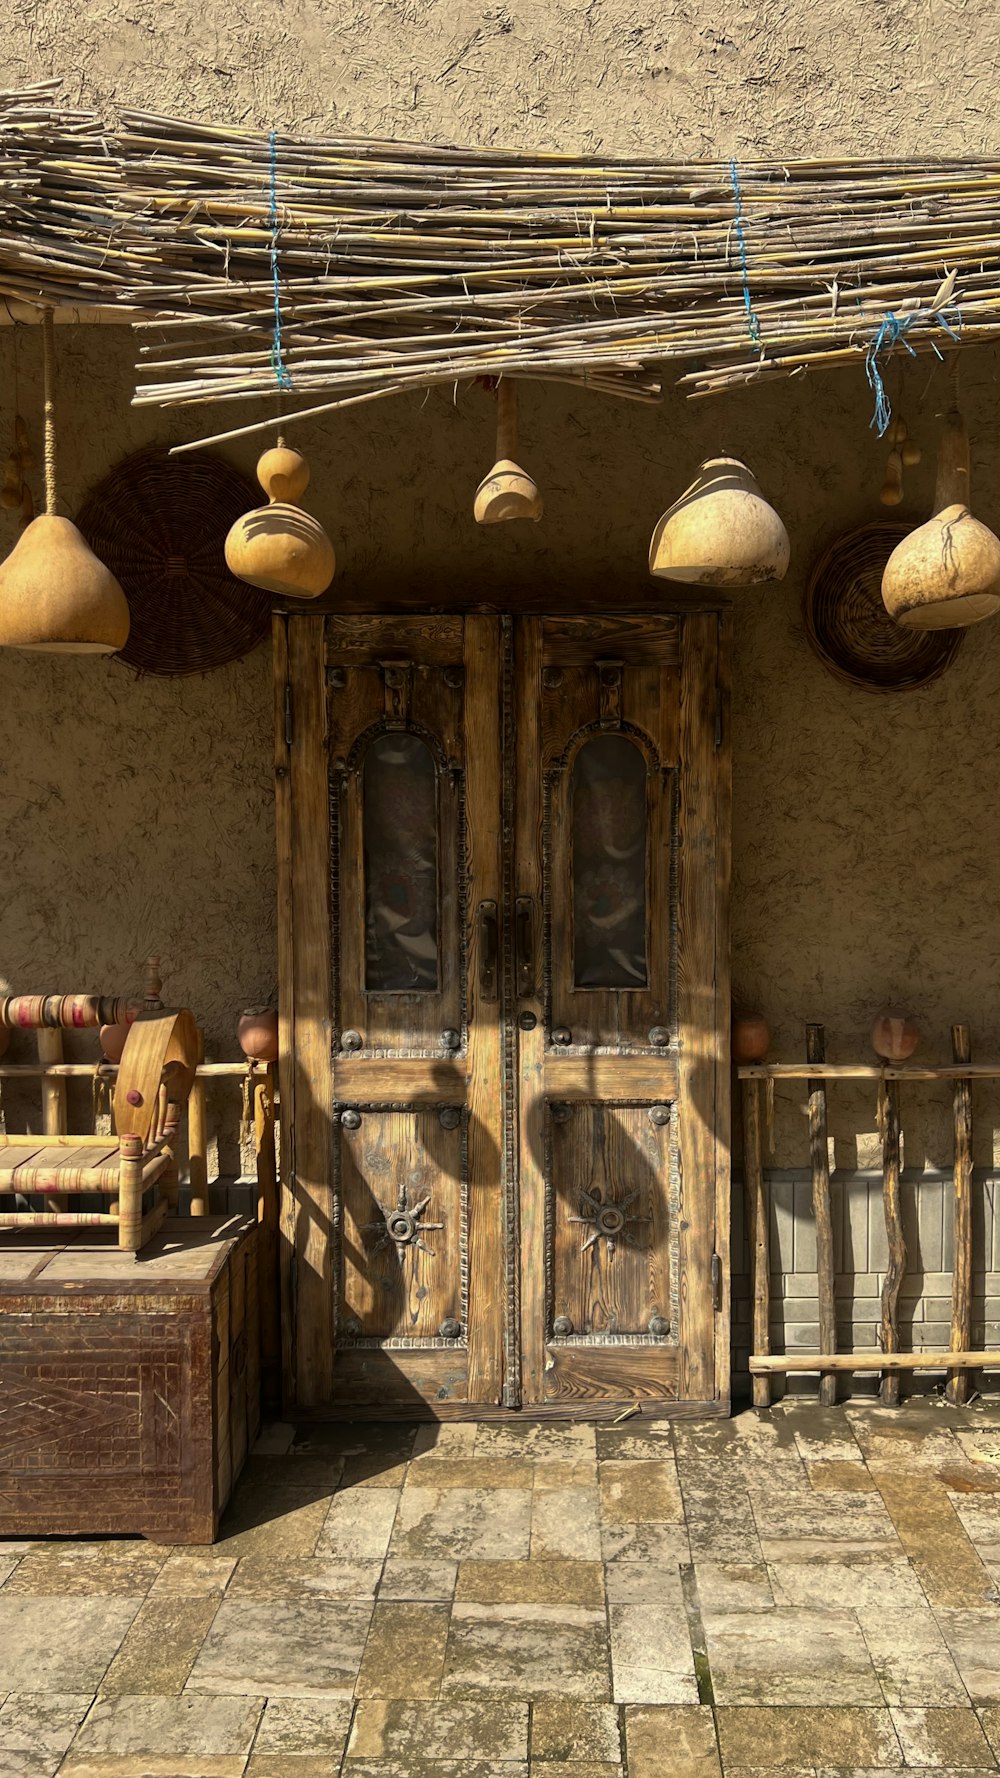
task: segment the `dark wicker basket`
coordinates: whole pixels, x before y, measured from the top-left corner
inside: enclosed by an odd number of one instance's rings
[[[888,615],[881,597],[882,573],[893,550],[913,529],[897,521],[874,521],[834,540],[814,566],[804,596],[804,621],[809,640],[824,664],[841,680],[869,691],[890,692],[919,688],[939,676],[953,660],[965,633],[962,629],[920,631],[901,626]]]
[[[132,455],[116,466],[86,499],[76,521],[87,542],[122,584],[130,610],[131,630],[119,657],[141,672],[175,677],[208,671],[243,657],[267,635],[271,595],[237,580],[227,569],[223,551],[227,532],[238,517],[262,499],[241,473],[214,455],[173,458],[164,450],[150,449]]]

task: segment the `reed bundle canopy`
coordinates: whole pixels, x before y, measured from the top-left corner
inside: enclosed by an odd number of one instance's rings
[[[50,88],[21,95],[0,95],[0,293],[35,302],[116,303],[140,333],[136,402],[163,406],[248,401],[281,392],[286,418],[477,377],[525,377],[570,382],[644,401],[656,400],[667,374],[696,396],[832,365],[863,365],[878,390],[890,357],[978,344],[1000,335],[1000,159],[679,163],[653,159],[582,157],[245,130],[124,111],[104,128],[89,114],[62,110]]]

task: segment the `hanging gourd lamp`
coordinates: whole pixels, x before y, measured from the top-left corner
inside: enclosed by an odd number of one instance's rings
[[[76,525],[56,513],[53,315],[49,307],[43,315],[44,413],[46,512],[28,523],[15,547],[0,567],[0,646],[57,653],[114,653],[123,647],[129,635],[129,609],[119,582],[90,549]]]
[[[320,523],[296,504],[309,485],[310,471],[304,455],[280,442],[262,454],[257,465],[257,478],[270,503],[243,514],[230,529],[225,542],[225,560],[233,576],[281,597],[308,599],[325,593],[335,575],[336,561],[333,545]]]
[[[704,460],[693,483],[661,517],[654,530],[649,549],[649,569],[654,576],[676,581],[721,587],[746,585],[783,579],[789,560],[789,539],[779,516],[763,497],[756,480],[743,463],[727,455]]]
[[[497,390],[497,460],[492,469],[479,485],[474,502],[474,515],[476,522],[483,525],[518,519],[540,520],[543,512],[543,499],[534,480],[516,461],[517,443],[517,398],[514,383],[501,377]]]
[[[933,517],[901,541],[890,556],[883,573],[882,598],[888,613],[902,626],[917,629],[960,628],[979,622],[1000,612],[1000,540],[969,512],[969,441],[960,413],[954,408],[946,418],[939,450]]]

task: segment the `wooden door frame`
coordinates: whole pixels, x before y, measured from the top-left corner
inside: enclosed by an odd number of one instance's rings
[[[335,1212],[332,1176],[331,934],[327,733],[324,612],[276,613],[273,622],[275,790],[280,1057],[282,1370],[285,1413],[328,1415],[334,1396],[335,1335],[331,1229]],[[699,1243],[681,1247],[681,1289],[688,1278],[687,1312],[696,1316],[704,1331],[701,1351],[715,1356],[679,1377],[688,1397],[663,1409],[668,1412],[727,1413],[730,1399],[730,981],[731,775],[730,693],[731,619],[729,611],[678,606],[682,627],[681,761],[690,752],[687,783],[692,810],[700,812],[687,842],[714,859],[716,890],[711,934],[700,904],[695,925],[702,939],[703,981],[712,985],[695,1006],[691,980],[680,982],[680,1019],[693,1041],[681,1059],[681,1091],[692,1091],[696,1072],[715,1109],[711,1122],[694,1118],[683,1163],[715,1173],[714,1228],[701,1230]],[[711,1274],[713,1253],[719,1262],[716,1303],[704,1283]],[[708,733],[715,738],[711,751],[693,742]],[[681,858],[680,898],[683,909],[685,883]]]

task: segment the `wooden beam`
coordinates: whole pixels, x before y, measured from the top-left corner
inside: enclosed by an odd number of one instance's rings
[[[752,1078],[786,1080],[817,1078],[827,1080],[891,1080],[932,1081],[962,1079],[1000,1079],[1000,1063],[970,1064],[925,1065],[881,1066],[867,1064],[825,1064],[813,1067],[800,1063],[769,1063],[740,1065],[737,1070],[739,1079]]]
[[[881,1337],[884,1354],[893,1354],[899,1351],[898,1301],[906,1267],[906,1252],[900,1204],[900,1118],[898,1081],[886,1081],[883,1137],[882,1142],[883,1170],[883,1205],[888,1245],[888,1262],[881,1297]],[[887,1366],[879,1392],[884,1406],[897,1406],[899,1399],[899,1379]]]
[[[980,1368],[1000,1370],[1000,1351],[942,1351],[915,1353],[887,1353],[883,1351],[862,1351],[851,1354],[752,1355],[749,1361],[750,1375],[771,1373],[833,1371],[837,1372],[939,1370]]]

